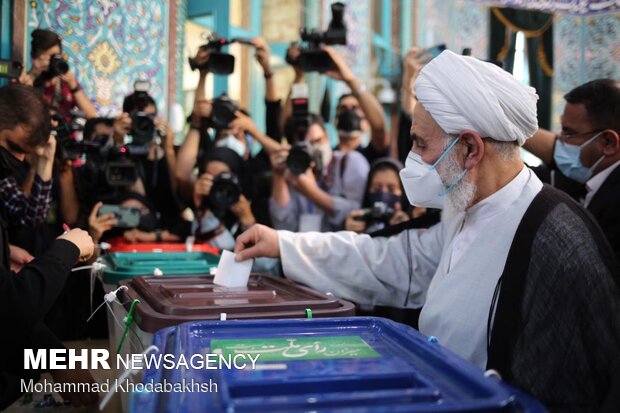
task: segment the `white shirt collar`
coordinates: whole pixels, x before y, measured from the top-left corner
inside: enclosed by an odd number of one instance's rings
[[[470,222],[491,217],[505,209],[517,199],[523,190],[530,178],[530,170],[524,166],[520,172],[506,185],[488,197],[471,207],[466,212],[466,220]]]
[[[618,161],[608,167],[591,178],[586,182],[586,187],[587,193],[584,202],[584,206],[588,206],[594,196],[598,191],[602,185],[612,172],[620,165],[620,161]]]

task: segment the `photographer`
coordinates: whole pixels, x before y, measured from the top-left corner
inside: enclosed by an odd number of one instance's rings
[[[345,230],[361,233],[371,233],[390,225],[394,225],[411,219],[408,212],[403,210],[403,205],[409,205],[401,199],[404,192],[398,173],[403,167],[402,163],[389,158],[381,158],[372,163],[369,174],[361,210],[352,211],[348,216],[345,225]]]
[[[121,147],[122,143],[116,144],[114,140],[115,132],[118,128],[119,134],[124,134],[124,127],[114,128],[124,120],[123,115],[115,119],[98,117],[88,120],[84,126],[82,142],[93,147],[86,154],[86,162],[71,168],[71,177],[67,177],[67,181],[73,178],[75,191],[79,202],[79,226],[86,228],[87,219],[93,207],[102,195],[110,195],[122,189],[110,185],[106,177],[106,163],[111,160],[114,149]]]
[[[272,194],[270,202],[270,213],[274,228],[295,231],[326,231],[342,229],[345,218],[349,212],[360,207],[369,167],[365,158],[358,152],[343,153],[337,150],[332,152],[322,118],[312,113],[309,117],[309,123],[302,146],[305,146],[306,157],[302,154],[300,145],[291,149],[285,148],[271,155],[273,173]],[[304,158],[307,162],[296,162]]]
[[[126,97],[123,103],[123,114],[115,120],[114,129],[114,142],[123,142],[127,134],[131,136],[132,142],[126,146],[129,158],[135,165],[137,169],[138,180],[131,190],[145,195],[162,215],[165,225],[174,225],[180,217],[181,209],[176,197],[176,180],[174,174],[176,166],[176,156],[174,148],[173,133],[168,123],[157,117],[158,110],[154,100],[143,87],[138,87],[140,82],[136,82],[136,91]]]
[[[242,169],[249,173],[242,173],[245,179],[241,182],[245,197],[252,200],[255,217],[262,223],[269,223],[267,203],[263,195],[269,191],[269,180],[266,176],[270,168],[268,154],[282,147],[276,140],[259,130],[249,115],[238,107],[237,103],[224,94],[212,100],[207,100],[204,94],[204,84],[208,72],[206,64],[209,60],[209,50],[200,49],[196,57],[196,63],[200,71],[200,79],[196,90],[193,113],[190,117],[191,127],[179,150],[176,171],[176,177],[181,195],[187,201],[191,201],[195,177],[193,172],[195,167],[204,165],[206,158],[214,147],[224,147],[232,150],[242,157],[243,162]],[[273,86],[268,86],[271,81],[268,47],[263,39],[257,38],[252,41],[257,46],[256,57],[266,73],[267,89],[267,130],[278,134],[277,116],[279,116],[279,102]],[[262,144],[263,150],[254,156],[251,152],[253,140]],[[209,134],[209,128],[213,128],[216,134],[214,141]],[[199,167],[199,173],[203,171]]]
[[[323,73],[333,79],[345,82],[352,92],[339,97],[334,125],[338,131],[339,141],[337,148],[343,152],[360,151],[370,163],[378,158],[388,156],[389,152],[390,137],[386,130],[385,114],[381,105],[376,98],[359,79],[355,76],[342,57],[330,46],[323,46],[321,50],[325,51],[331,60],[333,68]],[[301,51],[296,45],[292,45],[287,52],[287,60],[294,63],[298,61]],[[305,82],[305,74],[297,67],[295,83],[301,83]],[[365,147],[361,147],[364,136],[369,134],[369,144]],[[285,116],[289,115],[291,110],[287,103]]]
[[[92,118],[97,116],[96,109],[86,96],[75,75],[62,56],[62,45],[60,36],[50,30],[36,29],[32,33],[31,50],[32,66],[28,73],[29,79],[25,83],[32,83],[34,87],[41,90],[48,103],[59,108],[62,115],[69,121],[72,116],[68,113],[76,106],[83,112],[86,118]]]
[[[404,196],[404,190],[399,175],[404,166],[399,161],[389,158],[381,158],[372,163],[368,177],[368,181],[361,210],[352,211],[348,216],[345,225],[345,230],[371,234],[371,236],[390,236],[398,233],[405,229],[418,228],[427,228],[438,222],[440,217],[438,210],[419,207],[412,207]]]
[[[256,223],[249,201],[243,194],[239,181],[239,175],[242,170],[242,160],[237,153],[227,148],[215,148],[207,155],[204,167],[204,172],[195,183],[193,197],[196,219],[193,226],[193,232],[198,242],[208,242],[220,249],[234,249],[234,237]]]
[[[180,242],[190,235],[191,223],[187,221],[180,221],[176,227],[168,229],[163,228],[158,213],[149,199],[137,193],[128,192],[120,195],[105,203],[109,205],[114,205],[123,208],[128,208],[139,211],[139,218],[133,228],[123,222],[119,222],[119,217],[112,213],[101,214],[100,211],[104,203],[100,201],[93,208],[88,219],[88,231],[95,242],[106,241],[113,245],[121,243],[160,242]]]

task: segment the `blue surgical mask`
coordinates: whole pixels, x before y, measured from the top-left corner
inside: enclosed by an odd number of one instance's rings
[[[604,158],[604,154],[589,168],[582,165],[580,158],[581,150],[592,142],[602,134],[602,132],[600,132],[581,145],[575,145],[566,143],[559,139],[556,142],[553,157],[558,169],[566,176],[580,183],[585,183],[593,176],[593,171]]]

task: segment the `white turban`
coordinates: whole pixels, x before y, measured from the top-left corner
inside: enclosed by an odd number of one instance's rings
[[[450,51],[444,51],[424,67],[415,83],[415,94],[418,100],[446,133],[457,134],[465,130],[472,130],[479,133],[482,137],[490,137],[499,141],[517,141],[520,146],[538,130],[536,103],[538,98],[534,88],[522,84],[513,76],[496,65],[482,61],[472,57],[458,55]]]

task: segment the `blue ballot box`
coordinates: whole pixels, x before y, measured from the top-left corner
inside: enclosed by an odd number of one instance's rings
[[[150,355],[189,360],[193,356],[202,360],[210,356],[213,363],[191,367],[149,369],[145,372],[142,385],[132,396],[132,411],[140,413],[159,412],[406,412],[545,412],[544,408],[536,401],[494,377],[485,377],[482,371],[438,344],[429,342],[426,337],[410,327],[381,318],[359,317],[312,319],[201,322],[187,323],[160,331],[155,335],[153,344],[159,348]],[[238,365],[229,369],[225,363],[236,358]],[[251,356],[258,357],[254,365],[249,360]]]

